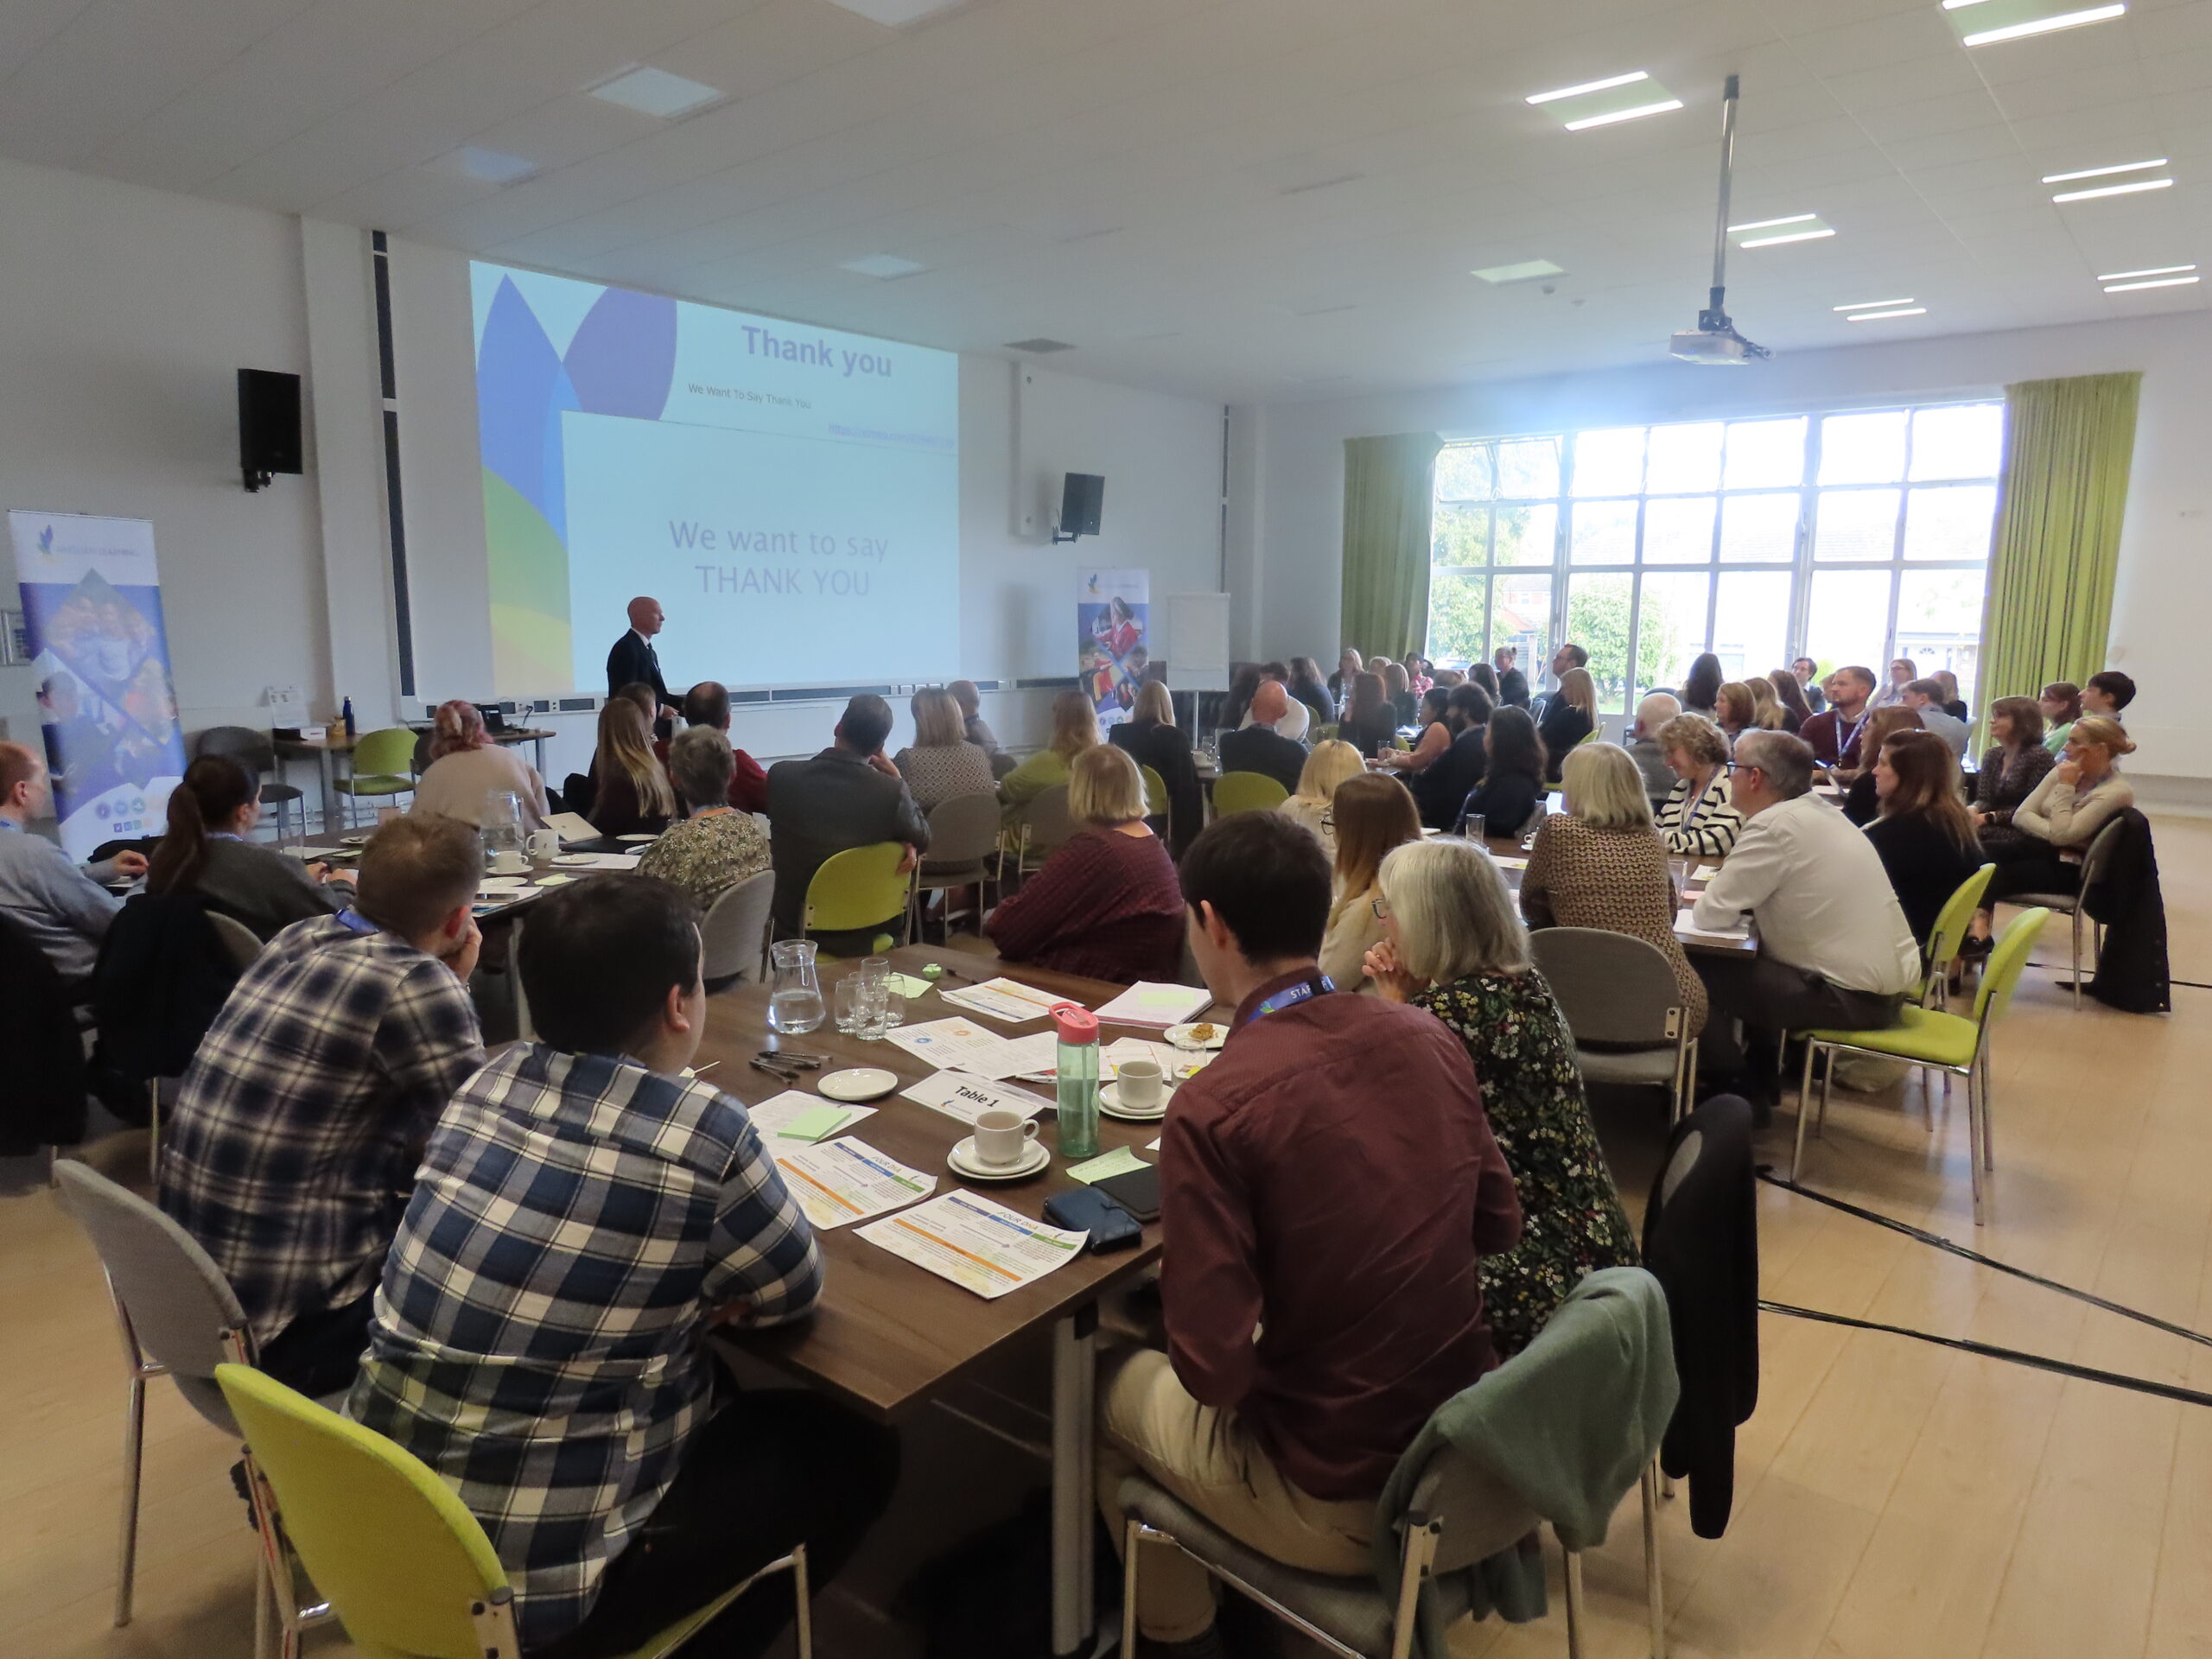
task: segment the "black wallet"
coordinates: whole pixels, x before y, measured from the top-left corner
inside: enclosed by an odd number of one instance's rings
[[[1044,1217],[1055,1227],[1089,1233],[1087,1249],[1096,1254],[1134,1246],[1141,1239],[1142,1224],[1125,1208],[1096,1186],[1083,1186],[1055,1195],[1044,1205]]]

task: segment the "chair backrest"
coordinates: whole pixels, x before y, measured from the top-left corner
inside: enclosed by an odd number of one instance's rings
[[[1984,863],[1945,902],[1926,944],[1930,988],[1937,976],[1947,974],[1960,954],[1971,919],[1979,908],[1996,868],[1994,863]]]
[[[846,931],[876,926],[905,914],[911,880],[897,868],[906,853],[902,842],[887,842],[847,849],[834,855],[818,867],[808,885],[803,925],[804,931]]]
[[[988,858],[995,849],[1001,823],[1001,810],[995,792],[979,791],[941,799],[925,813],[931,832],[926,863],[950,867],[972,865]]]
[[[762,979],[774,887],[772,870],[760,872],[720,893],[709,906],[702,923],[705,977],[712,982],[734,976],[748,983]]]
[[[1974,1018],[1985,1028],[2002,1014],[2018,983],[2042,928],[2052,913],[2048,908],[2036,907],[2022,911],[2005,926],[1991,950],[1975,999]]]
[[[234,1357],[225,1338],[245,1327],[245,1314],[222,1272],[181,1226],[150,1203],[76,1160],[59,1160],[53,1170],[62,1202],[92,1239],[115,1296],[144,1356],[181,1378],[212,1378],[218,1366]]]
[[[370,733],[359,738],[353,753],[353,766],[355,776],[384,775],[408,776],[411,771],[418,734],[410,728],[398,727]]]
[[[1529,937],[1535,963],[1550,985],[1577,1042],[1661,1046],[1676,1042],[1683,1000],[1670,965],[1662,951],[1644,939],[1597,929],[1548,927],[1534,931]]]
[[[237,726],[217,726],[202,730],[194,740],[193,751],[195,756],[222,755],[236,760],[249,771],[257,774],[272,769],[276,762],[273,741],[270,733]]]
[[[506,1576],[480,1524],[442,1478],[418,1459],[378,1433],[344,1419],[252,1368],[226,1363],[216,1376],[258,1470],[273,1489],[286,1535],[316,1587],[329,1601],[354,1643],[372,1652],[437,1659],[481,1659],[486,1650],[470,1610],[507,1586]]]
[[[1041,791],[1022,809],[1021,817],[1028,827],[1028,845],[1031,850],[1051,851],[1071,840],[1079,829],[1069,807],[1069,787],[1065,785],[1055,785]]]
[[[207,913],[218,940],[241,973],[255,961],[264,948],[264,942],[249,928],[235,918],[211,909]]]
[[[2116,814],[2096,832],[2084,855],[2079,893],[2084,898],[2103,877],[2107,865],[2116,855],[2124,822],[2122,816]]]
[[[1213,793],[1216,817],[1224,817],[1240,811],[1273,810],[1288,798],[1288,792],[1277,779],[1264,773],[1233,771],[1222,773],[1216,782]]]
[[[1140,766],[1147,803],[1147,817],[1165,816],[1170,810],[1170,801],[1166,783],[1161,774],[1151,766],[1147,765]]]

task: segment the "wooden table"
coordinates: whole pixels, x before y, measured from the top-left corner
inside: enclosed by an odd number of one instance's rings
[[[321,793],[323,831],[327,834],[331,828],[335,778],[335,757],[345,756],[349,760],[360,738],[357,735],[348,736],[342,729],[334,729],[320,741],[272,738],[280,784],[286,781],[283,762],[288,759],[312,759],[318,766]],[[556,734],[551,729],[513,728],[486,734],[499,746],[512,746],[527,742],[534,746],[535,766],[542,778],[543,771],[543,741]],[[407,729],[426,733],[430,728],[411,725]]]
[[[882,1421],[901,1417],[931,1399],[995,1351],[1049,1325],[1052,1338],[1053,1646],[1059,1656],[1087,1649],[1094,1627],[1091,1564],[1095,1332],[1098,1297],[1149,1268],[1160,1254],[1160,1226],[1153,1223],[1137,1247],[1103,1255],[1085,1253],[1033,1284],[988,1301],[861,1239],[849,1225],[819,1233],[827,1267],[823,1299],[810,1320],[747,1335],[746,1350]],[[812,1080],[842,1065],[876,1065],[897,1073],[903,1087],[935,1070],[890,1041],[863,1041],[837,1031],[830,1020],[804,1035],[779,1039],[766,1027],[770,987],[761,984],[711,998],[696,1067],[715,1063],[714,1083],[748,1105],[782,1091],[786,1084],[748,1065],[755,1052],[773,1047],[826,1055],[829,1062],[794,1087],[810,1093]],[[1071,1187],[1050,1115],[1039,1119],[1039,1140],[1054,1155],[1047,1171],[1026,1181],[984,1185],[965,1182],[947,1167],[947,1154],[967,1133],[958,1120],[893,1094],[851,1133],[904,1163],[939,1175],[939,1192],[967,1185],[1028,1217],[1041,1218],[1046,1199]],[[932,946],[905,946],[890,953],[895,968],[911,975],[933,961],[954,969],[940,984],[1005,976],[1095,1007],[1124,988]],[[905,1004],[909,1025],[957,1014],[999,1033],[1025,1034],[1040,1028],[1033,1020],[1012,1027],[947,1003],[935,990]],[[1161,1133],[1160,1123],[1127,1123],[1101,1116],[1100,1151],[1146,1147]],[[856,963],[823,963],[824,1005],[833,1005],[833,987]],[[1126,1034],[1158,1038],[1157,1030],[1110,1024],[1101,1033],[1103,1044]]]

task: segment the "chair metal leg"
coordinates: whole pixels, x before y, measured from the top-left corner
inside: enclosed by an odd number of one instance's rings
[[[1565,1596],[1567,1609],[1569,1659],[1584,1659],[1583,1636],[1584,1611],[1581,1562],[1579,1552],[1564,1547],[1565,1550]]]
[[[1789,1175],[1790,1181],[1796,1182],[1799,1177],[1808,1122],[1813,1110],[1812,1082],[1817,1046],[1808,1039],[1807,1042]]]
[[[1980,1090],[1975,1084],[1981,1069],[1977,1066],[1969,1071],[1967,1081],[1969,1160],[1974,1219],[1975,1226],[1984,1225],[1983,1170],[1980,1154],[1982,1144],[1982,1121],[1985,1107]]]
[[[2077,901],[2072,914],[2073,1006],[2078,1011],[2082,1005],[2082,937],[2083,912]]]
[[[1984,1170],[1993,1173],[1993,1097],[1990,1084],[1990,1059],[1986,1046],[1978,1065],[1971,1069],[1969,1074],[1969,1087],[1973,1086],[1974,1077],[1980,1076],[1982,1094],[1980,1116],[1982,1159]]]
[[[253,1650],[254,1659],[268,1659],[270,1618],[274,1592],[264,1570],[258,1570],[255,1576],[255,1628]]]
[[[1666,1626],[1663,1586],[1657,1534],[1658,1470],[1656,1459],[1643,1471],[1641,1484],[1643,1530],[1645,1583],[1652,1659],[1666,1659]]]
[[[791,1551],[796,1613],[797,1659],[812,1659],[813,1649],[810,1577],[806,1546],[800,1542]]]
[[[1122,1604],[1121,1654],[1123,1659],[1133,1659],[1137,1637],[1137,1593],[1139,1573],[1138,1562],[1142,1524],[1135,1516],[1126,1518],[1124,1531]]]
[[[145,1401],[145,1374],[135,1369],[130,1381],[124,1445],[124,1484],[119,1548],[118,1590],[114,1624],[118,1629],[127,1625],[132,1618],[137,1536],[142,1470]]]
[[[1819,1108],[1815,1124],[1815,1138],[1824,1138],[1826,1116],[1828,1109],[1838,1055],[1832,1048],[1827,1053],[1826,1068],[1822,1069]]]
[[[160,1143],[160,1078],[155,1077],[148,1081],[149,1108],[148,1156],[148,1171],[149,1182],[158,1190],[158,1166]]]

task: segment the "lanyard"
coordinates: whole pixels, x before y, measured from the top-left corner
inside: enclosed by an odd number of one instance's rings
[[[1872,699],[1851,728],[1848,734],[1841,736],[1838,749],[1838,765],[1841,764],[1844,757],[1859,741],[1862,731],[1872,712]],[[1842,729],[1840,714],[1837,722],[1839,732]]]
[[[1250,1024],[1268,1014],[1294,1007],[1315,996],[1334,991],[1335,988],[1327,976],[1316,973],[1306,981],[1274,994],[1257,1005],[1246,1023]]]
[[[1679,820],[1680,828],[1688,829],[1694,826],[1698,812],[1703,800],[1714,785],[1726,772],[1725,762],[1700,785],[1695,795],[1688,799]]]

